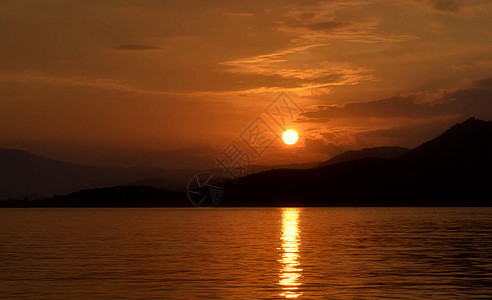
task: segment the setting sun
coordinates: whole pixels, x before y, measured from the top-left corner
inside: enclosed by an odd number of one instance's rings
[[[292,130],[288,130],[284,132],[282,138],[285,144],[290,145],[291,145],[295,144],[298,140],[298,135],[296,131]]]

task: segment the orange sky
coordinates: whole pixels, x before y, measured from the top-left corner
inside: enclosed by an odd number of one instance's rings
[[[472,116],[490,120],[492,114],[492,72],[492,3],[486,0],[304,1],[58,1],[0,1],[0,147],[19,148],[50,157],[83,163],[123,166],[157,166],[173,168],[198,168],[214,165],[213,157],[233,140],[282,92],[287,92],[305,111],[292,126],[299,130],[301,141],[296,146],[288,148],[277,141],[261,159],[258,164],[289,163],[326,159],[345,150],[386,145],[413,147],[452,125]]]

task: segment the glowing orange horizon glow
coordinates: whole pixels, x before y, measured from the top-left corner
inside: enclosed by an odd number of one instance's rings
[[[282,244],[282,257],[279,261],[282,265],[279,276],[280,279],[278,284],[280,285],[283,291],[279,295],[286,298],[296,298],[302,295],[298,288],[303,284],[300,281],[302,269],[300,267],[299,257],[300,233],[298,223],[299,211],[295,208],[288,208],[282,211],[282,234],[281,238]]]

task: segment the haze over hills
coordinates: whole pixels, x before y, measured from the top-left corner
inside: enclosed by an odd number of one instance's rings
[[[144,183],[151,180],[169,188],[182,188],[182,184],[196,171],[180,170],[169,170],[158,168],[122,168],[102,167],[79,165],[46,158],[31,154],[25,151],[8,149],[0,149],[0,199],[13,198],[37,198],[74,192],[82,189]]]
[[[15,149],[0,149],[0,199],[35,199],[47,197],[57,194],[65,194],[75,192],[82,189],[108,187],[120,185],[144,185],[159,188],[164,188],[175,191],[185,191],[188,179],[199,171],[210,171],[218,174],[222,174],[222,169],[196,170],[174,170],[159,168],[142,167],[126,168],[90,166],[65,162],[32,154],[26,151]],[[319,162],[306,163],[272,166],[252,165],[249,174],[257,173],[273,169],[287,168],[292,169],[304,169],[316,166]],[[369,149],[365,149],[357,156],[358,151],[350,151],[352,156],[365,157],[374,153]]]
[[[222,169],[196,170],[178,170],[158,168],[142,167],[126,168],[91,166],[70,163],[38,156],[22,150],[0,148],[0,199],[35,199],[49,197],[56,194],[63,194],[72,193],[84,189],[108,187],[120,185],[144,185],[176,191],[185,191],[188,180],[199,171],[211,171],[215,173],[221,173]],[[250,169],[250,174],[265,171],[274,167],[268,166],[261,166],[255,165]],[[307,168],[317,164],[318,162],[302,164],[279,166],[293,168]]]
[[[411,150],[395,147],[386,147],[348,152],[322,164],[323,166],[306,169],[276,169],[257,173],[241,178],[237,184],[225,183],[226,192],[220,206],[457,206],[492,206],[492,192],[490,188],[492,181],[492,123],[471,118],[454,126],[439,136]],[[177,193],[162,189],[143,186],[130,186],[87,190],[36,202],[31,200],[28,206],[189,206],[184,193]],[[34,172],[32,176],[39,179],[41,174],[35,174],[35,168],[46,168],[46,164],[57,167],[66,178],[84,178],[80,173],[100,180],[111,175],[112,170],[81,166],[48,160],[30,157],[25,155],[23,163],[24,171]],[[48,177],[42,179],[39,186],[57,178]],[[118,180],[132,180],[134,175],[120,176]],[[24,205],[18,203],[4,202],[4,206]],[[5,159],[1,161],[3,167],[9,166]],[[19,152],[7,152],[11,155],[18,156]],[[116,178],[107,178],[106,184]],[[346,161],[350,156],[356,159]],[[344,162],[335,163],[336,159]],[[17,168],[20,163],[16,161]]]
[[[387,146],[385,147],[380,147],[366,148],[359,150],[348,151],[335,156],[327,161],[317,165],[316,167],[321,167],[349,161],[354,160],[366,158],[377,158],[394,159],[399,157],[403,155],[409,151],[409,149],[400,147],[393,147]]]
[[[127,186],[119,186],[99,188],[87,189],[64,195],[58,195],[49,198],[33,200],[4,200],[0,201],[0,207],[157,207],[161,206],[170,207],[188,207],[193,205],[188,200],[183,192],[176,192],[165,189],[146,186],[140,186],[131,185]]]

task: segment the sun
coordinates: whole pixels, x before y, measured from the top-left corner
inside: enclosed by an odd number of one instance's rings
[[[298,135],[296,131],[292,130],[288,130],[284,132],[282,138],[285,144],[290,145],[291,145],[295,144],[298,140]]]

